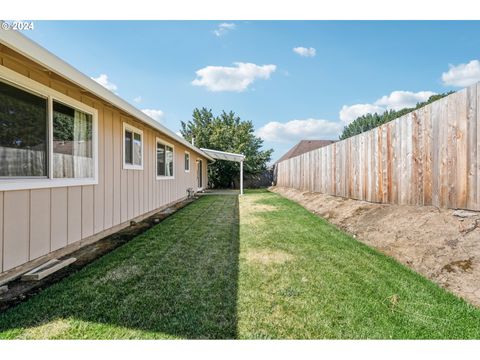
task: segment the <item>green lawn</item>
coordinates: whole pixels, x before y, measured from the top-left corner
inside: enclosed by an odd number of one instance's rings
[[[0,338],[116,339],[121,338],[416,338],[480,338],[480,310],[471,306],[393,260],[372,250],[296,204],[275,194],[263,191],[250,191],[238,201],[235,196],[205,196],[130,242],[20,305],[0,315]]]

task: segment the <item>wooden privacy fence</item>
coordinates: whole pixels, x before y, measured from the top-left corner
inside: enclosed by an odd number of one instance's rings
[[[478,105],[480,94],[480,82],[369,131],[284,161],[277,164],[277,185],[281,186],[380,203],[420,205],[433,205],[438,207],[480,210],[480,109]]]

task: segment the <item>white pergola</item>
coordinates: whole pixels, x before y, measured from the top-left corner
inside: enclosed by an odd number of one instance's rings
[[[240,163],[240,195],[243,195],[243,162],[245,158],[246,157],[242,154],[238,154],[209,149],[201,148],[201,150],[214,159],[238,162]]]

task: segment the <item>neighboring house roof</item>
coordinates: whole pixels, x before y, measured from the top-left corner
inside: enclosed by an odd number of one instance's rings
[[[335,142],[335,140],[302,140],[298,143],[280,158],[274,163],[277,163],[289,159],[310,151],[329,145]]]
[[[0,31],[0,44],[3,44],[22,55],[65,78],[80,87],[90,92],[105,101],[124,111],[128,114],[170,137],[187,147],[211,160],[213,160],[210,156],[174,132],[150,117],[129,103],[81,72],[24,35],[16,31]]]

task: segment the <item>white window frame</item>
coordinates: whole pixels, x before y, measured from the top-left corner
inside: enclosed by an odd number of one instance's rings
[[[98,110],[53,89],[5,67],[0,64],[0,80],[17,87],[22,90],[47,99],[47,121],[48,125],[47,154],[47,176],[39,178],[24,178],[20,177],[0,178],[0,191],[33,189],[89,185],[94,185],[98,184]],[[92,116],[92,148],[94,163],[93,178],[53,178],[53,101],[57,101],[61,103],[86,113]]]
[[[122,146],[123,150],[123,169],[128,170],[143,170],[144,158],[144,140],[143,131],[126,122],[123,122],[123,131],[122,138],[123,142]],[[129,164],[128,165],[125,161],[125,151],[126,153],[125,144],[125,131],[127,130],[131,131],[133,135],[132,138],[132,142],[134,139],[134,133],[140,134],[141,138],[141,165]],[[132,153],[132,160],[133,158],[133,152]],[[133,147],[132,146],[132,151],[133,151]]]
[[[156,137],[155,148],[155,172],[156,180],[168,180],[175,179],[175,169],[176,165],[175,152],[175,147],[173,144],[166,141],[158,137]],[[173,152],[173,172],[172,176],[158,175],[158,165],[157,152],[157,148],[158,144],[160,144],[171,147]]]
[[[203,178],[203,174],[204,164],[203,159],[202,159],[198,157],[196,158],[195,167],[195,181],[197,189],[197,191],[201,191],[204,189],[205,185],[204,183],[205,179]],[[198,162],[201,162],[202,164],[202,173],[200,174],[202,182],[202,186],[200,187],[198,187]]]
[[[184,159],[184,171],[187,173],[189,173],[191,168],[191,156],[190,152],[186,151],[185,150]],[[185,155],[188,154],[188,159],[189,157],[188,164],[188,169],[185,169]]]

